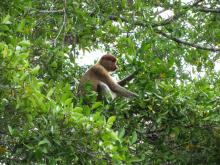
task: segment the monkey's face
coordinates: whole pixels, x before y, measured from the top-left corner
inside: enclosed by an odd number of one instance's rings
[[[113,71],[117,70],[118,66],[117,66],[116,62],[117,61],[113,62],[112,63],[111,71]]]
[[[118,68],[116,62],[117,64],[116,58],[114,56],[110,55],[105,55],[101,58],[100,63],[100,64],[106,68],[106,70],[112,72],[110,71],[114,71]]]
[[[114,71],[118,68],[116,62],[117,61],[106,60],[104,63],[104,67],[109,71]]]

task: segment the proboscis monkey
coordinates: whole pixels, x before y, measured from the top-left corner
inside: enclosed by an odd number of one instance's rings
[[[118,96],[122,96],[130,98],[131,97],[135,97],[139,96],[137,94],[130,91],[123,87],[126,83],[130,81],[134,76],[135,72],[124,79],[118,82],[115,81],[109,73],[110,72],[114,71],[118,68],[116,64],[116,59],[113,55],[109,54],[107,54],[102,56],[100,60],[87,71],[82,77],[80,81],[79,89],[80,93],[84,94],[84,86],[86,83],[90,83],[92,85],[92,89],[98,93],[98,98],[102,98],[103,92],[108,92],[109,90],[114,93]]]

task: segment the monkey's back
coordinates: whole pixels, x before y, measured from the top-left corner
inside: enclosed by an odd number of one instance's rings
[[[84,91],[83,90],[86,84],[90,84],[92,85],[92,89],[95,91],[97,91],[97,86],[99,83],[100,82],[99,77],[98,77],[96,72],[94,72],[94,71],[98,70],[94,68],[96,68],[95,66],[97,65],[92,66],[87,72],[86,70],[86,73],[81,77],[80,81],[79,88],[80,91]]]

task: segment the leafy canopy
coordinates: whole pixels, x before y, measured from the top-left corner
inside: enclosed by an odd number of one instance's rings
[[[0,163],[5,164],[136,164],[219,164],[220,132],[219,103],[220,87],[219,73],[214,69],[219,59],[220,53],[220,3],[214,0],[172,1],[165,0],[161,1],[123,0],[118,1],[92,0],[64,0],[60,1],[48,0],[16,0],[6,1],[2,0],[0,4],[0,114],[1,121],[0,138]],[[123,78],[127,74],[135,70],[139,70],[134,81],[128,85],[129,89],[138,93],[140,98],[127,100],[122,98],[118,98],[108,103],[96,102],[96,96],[92,93],[86,97],[92,102],[88,105],[84,104],[77,94],[78,81],[81,75],[89,66],[79,67],[76,61],[81,51],[93,51],[99,49],[112,52],[118,59],[120,68],[117,72],[119,78]]]

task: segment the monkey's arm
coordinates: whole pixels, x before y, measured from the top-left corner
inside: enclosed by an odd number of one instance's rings
[[[138,95],[128,90],[121,86],[116,82],[115,82],[112,78],[107,72],[103,71],[103,68],[101,67],[96,67],[96,71],[97,77],[100,81],[108,85],[109,88],[115,93],[119,96],[130,97],[137,97]]]
[[[107,84],[110,89],[119,96],[130,97],[138,97],[138,95],[132,92],[121,86],[113,80],[110,76],[106,74],[104,79],[100,80]]]
[[[131,81],[138,72],[138,70],[134,71],[134,72],[123,79],[117,82],[120,86],[124,86],[130,81]]]
[[[128,90],[116,83],[112,84],[111,83],[110,89],[118,95],[120,96],[129,97],[138,97],[138,95],[137,94],[132,92]]]

